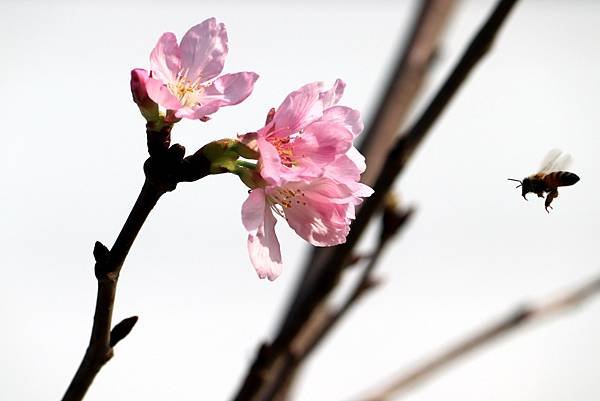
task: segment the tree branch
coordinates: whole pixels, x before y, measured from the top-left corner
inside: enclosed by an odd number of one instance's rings
[[[364,399],[364,401],[385,401],[397,396],[430,377],[448,365],[476,349],[531,322],[536,322],[568,310],[585,302],[600,292],[600,275],[580,285],[540,303],[533,303],[515,308],[513,312],[498,320],[460,341],[439,354],[434,356],[415,368],[411,369],[406,373],[394,379],[380,389]]]
[[[304,348],[299,359],[303,360],[311,354],[312,352],[346,314],[351,308],[365,293],[378,285],[378,281],[374,279],[372,274],[379,261],[384,249],[389,242],[410,219],[415,210],[411,208],[404,210],[390,210],[386,208],[383,215],[384,222],[378,243],[372,256],[351,291],[339,307],[335,310],[328,313],[329,317],[316,333],[312,337]]]
[[[290,387],[291,381],[297,372],[297,368],[304,362],[335,327],[340,320],[348,313],[352,306],[368,292],[378,286],[380,282],[373,278],[372,274],[379,261],[384,249],[391,239],[396,236],[409,220],[414,212],[413,208],[399,209],[395,198],[390,196],[381,218],[382,224],[378,242],[374,252],[369,256],[369,261],[351,290],[339,307],[324,305],[316,311],[292,344],[288,353],[284,358],[283,367],[277,370],[277,375],[267,386],[266,395],[260,400],[284,400],[286,394]]]
[[[127,318],[112,328],[112,317],[118,280],[121,269],[131,247],[146,219],[162,195],[175,189],[179,182],[197,180],[209,174],[211,163],[204,155],[202,148],[194,154],[184,158],[185,148],[178,144],[170,145],[170,125],[159,131],[147,130],[149,157],[144,164],[146,179],[139,195],[110,252],[101,242],[96,242],[93,253],[96,261],[95,271],[98,287],[91,337],[82,361],[63,397],[62,401],[73,401],[82,400],[99,371],[113,356],[113,347],[130,333],[137,321],[137,317]]]
[[[365,129],[359,149],[367,161],[367,169],[362,176],[362,182],[371,185],[379,173],[388,151],[391,147],[418,96],[439,46],[442,34],[454,7],[455,0],[423,0],[419,6],[411,28],[410,34],[402,52],[400,52],[393,72],[387,81],[387,86],[368,127]],[[328,248],[310,247],[311,252],[305,264],[303,276],[292,300],[286,319],[292,319],[295,314],[299,301],[309,289],[308,283],[315,273],[319,271],[323,262],[332,250]]]
[[[388,154],[381,172],[374,186],[375,193],[363,203],[344,244],[336,246],[332,252],[327,252],[327,259],[313,275],[308,275],[305,282],[294,303],[291,310],[272,343],[263,345],[234,401],[255,400],[255,395],[262,389],[266,381],[278,376],[276,372],[271,372],[272,366],[282,366],[278,359],[288,354],[290,345],[314,312],[327,297],[338,281],[341,273],[370,220],[377,210],[397,177],[427,133],[474,67],[482,58],[490,48],[498,32],[517,0],[500,0],[491,14],[469,45],[450,75],[417,121],[397,142]]]
[[[491,15],[472,41],[446,81],[421,116],[406,134],[401,137],[389,153],[381,173],[374,186],[374,194],[366,199],[359,212],[345,243],[334,248],[335,251],[323,266],[313,284],[309,286],[312,290],[301,303],[301,308],[296,314],[294,319],[282,328],[279,335],[272,344],[275,349],[283,347],[297,334],[314,309],[329,293],[334,286],[353,249],[367,226],[371,218],[379,208],[395,180],[429,130],[473,68],[481,59],[490,47],[499,29],[517,0],[501,0]]]
[[[83,359],[73,379],[64,396],[63,401],[81,400],[102,366],[113,356],[113,349],[111,342],[112,315],[115,299],[116,289],[120,270],[131,246],[148,215],[163,193],[146,181],[112,249],[107,255],[107,259],[101,258],[96,260],[95,274],[98,282],[97,296],[91,338]],[[98,241],[95,248],[104,247]]]

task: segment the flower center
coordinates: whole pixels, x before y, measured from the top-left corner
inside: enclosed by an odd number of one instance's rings
[[[298,164],[298,158],[294,153],[294,142],[301,136],[303,132],[299,131],[298,133],[293,134],[289,136],[281,137],[273,137],[269,138],[269,142],[275,147],[279,155],[282,164],[287,167],[290,168]],[[280,130],[276,130],[272,132],[271,131],[271,135],[275,132]],[[284,128],[280,129],[283,130]]]
[[[290,137],[285,137],[283,138],[276,138],[270,141],[271,143],[276,149],[279,155],[282,164],[287,167],[291,167],[294,165],[293,158],[294,154],[293,153],[293,149]]]
[[[187,71],[179,74],[176,80],[167,84],[168,88],[173,95],[177,97],[183,107],[191,107],[199,105],[199,100],[204,92],[204,87],[200,83],[201,78],[199,76],[196,80],[192,81],[187,78]]]
[[[296,205],[297,206],[306,206],[307,204],[304,191],[300,189],[282,188],[276,188],[267,196],[267,200],[272,210],[285,219],[284,211]]]

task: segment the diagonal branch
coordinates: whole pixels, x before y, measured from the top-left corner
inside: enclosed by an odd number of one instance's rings
[[[488,51],[499,29],[517,0],[501,0],[485,23],[476,35],[447,79],[423,113],[413,126],[396,143],[387,156],[383,169],[374,186],[374,194],[365,200],[352,226],[346,242],[339,246],[335,247],[335,251],[323,266],[314,282],[308,287],[312,289],[300,303],[300,307],[293,319],[283,326],[273,345],[274,349],[283,348],[296,335],[317,305],[326,297],[334,286],[354,247],[362,235],[372,217],[379,208],[395,180],[427,133],[474,67]]]
[[[301,332],[294,341],[284,359],[282,368],[278,369],[277,374],[267,386],[266,394],[260,399],[265,400],[284,400],[299,366],[305,361],[334,328],[337,324],[366,293],[378,286],[380,282],[373,277],[373,272],[379,261],[384,249],[391,239],[395,237],[410,219],[414,212],[413,208],[404,209],[398,208],[396,198],[391,195],[387,201],[381,218],[382,222],[378,243],[373,252],[369,257],[369,261],[362,271],[358,279],[349,293],[338,307],[331,306],[325,303],[314,313]]]
[[[95,273],[98,283],[97,296],[91,338],[83,359],[75,375],[64,396],[62,401],[82,400],[95,377],[102,367],[113,355],[113,348],[111,342],[112,315],[115,299],[116,290],[120,270],[131,246],[148,215],[159,199],[162,193],[146,181],[131,212],[118,237],[111,251],[107,250],[101,243],[96,242],[95,251],[96,262]]]
[[[331,331],[335,326],[346,314],[357,301],[362,298],[364,294],[378,285],[380,283],[373,276],[373,272],[378,263],[383,251],[393,237],[394,238],[410,219],[414,212],[413,208],[396,210],[394,205],[386,206],[382,217],[383,223],[379,241],[367,265],[364,269],[348,295],[337,309],[329,313],[329,317],[316,333],[310,338],[308,343],[303,349],[300,358],[302,360],[309,356],[312,352]]]
[[[388,80],[387,86],[368,127],[365,129],[359,149],[364,156],[368,164],[367,169],[362,176],[362,182],[371,185],[375,180],[381,169],[388,151],[391,147],[418,96],[439,46],[443,31],[449,19],[455,4],[455,0],[423,0],[418,8],[408,39],[403,50],[399,55],[395,68]],[[293,318],[297,306],[297,302],[308,289],[309,278],[320,269],[321,264],[331,250],[327,248],[310,247],[311,251],[305,266],[303,275],[286,318]]]
[[[315,273],[306,277],[306,281],[298,293],[291,310],[272,343],[262,345],[245,379],[234,400],[238,401],[254,399],[268,381],[279,375],[271,370],[276,366],[282,366],[280,358],[290,354],[289,348],[295,338],[336,285],[344,267],[349,259],[355,246],[365,230],[371,218],[379,208],[383,200],[397,177],[427,133],[474,67],[489,50],[498,32],[517,0],[500,0],[491,14],[471,42],[450,75],[417,121],[396,143],[389,153],[374,186],[375,193],[365,201],[359,212],[345,243],[334,248],[333,252],[327,252],[327,259]]]
[[[521,327],[528,323],[540,321],[558,314],[564,312],[587,301],[600,292],[600,275],[578,286],[540,303],[534,303],[518,307],[511,313],[463,339],[439,354],[434,356],[406,373],[394,379],[368,397],[363,401],[385,401],[404,393],[455,361],[476,349],[488,344],[492,341]]]
[[[202,149],[190,156],[184,158],[185,150],[183,146],[176,144],[170,147],[170,126],[159,132],[148,129],[148,148],[150,155],[144,165],[146,179],[139,195],[110,252],[101,242],[96,242],[93,253],[96,261],[95,271],[98,287],[91,337],[82,361],[63,397],[63,401],[75,401],[82,400],[99,371],[113,356],[113,347],[130,333],[137,321],[137,317],[129,317],[112,327],[112,317],[119,274],[131,247],[146,219],[162,195],[175,189],[179,182],[195,181],[211,173],[211,162],[205,156]]]

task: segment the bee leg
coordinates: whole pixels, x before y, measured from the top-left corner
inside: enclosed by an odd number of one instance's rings
[[[550,191],[546,197],[545,204],[545,208],[548,213],[550,213],[549,212],[548,208],[553,209],[551,205],[552,202],[554,198],[558,197],[558,193],[557,189],[554,189]]]

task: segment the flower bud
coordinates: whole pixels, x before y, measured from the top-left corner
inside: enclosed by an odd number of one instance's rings
[[[202,147],[201,152],[211,163],[210,172],[213,174],[228,172],[233,172],[236,167],[236,161],[239,157],[239,155],[234,149],[235,144],[237,141],[233,139],[224,139],[211,142]]]
[[[149,122],[157,122],[160,118],[158,105],[149,97],[146,88],[146,83],[148,79],[148,73],[143,69],[133,69],[131,72],[131,80],[130,82],[133,99],[138,106],[143,117]]]

